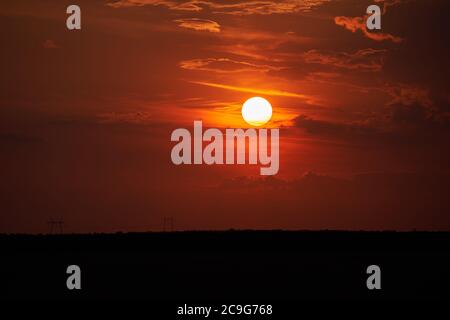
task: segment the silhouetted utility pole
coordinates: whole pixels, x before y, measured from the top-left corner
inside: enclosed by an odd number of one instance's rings
[[[57,233],[62,234],[63,232],[63,228],[64,222],[61,218],[61,220],[56,220],[52,218],[50,218],[47,223],[48,223],[50,231],[49,232],[50,234]]]
[[[168,231],[173,232],[174,228],[174,221],[173,217],[164,217],[163,220],[163,230],[164,232]]]

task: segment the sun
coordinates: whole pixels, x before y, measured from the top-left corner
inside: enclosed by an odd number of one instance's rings
[[[243,104],[242,111],[242,115],[244,120],[249,124],[255,126],[261,126],[267,123],[271,119],[272,115],[272,107],[270,103],[266,99],[259,97],[254,97],[249,99]]]

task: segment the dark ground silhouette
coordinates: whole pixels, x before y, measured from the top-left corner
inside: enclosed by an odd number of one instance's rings
[[[267,301],[314,299],[394,299],[449,298],[450,271],[450,233],[436,232],[412,232],[408,233],[386,232],[344,232],[324,231],[318,232],[300,231],[296,232],[276,231],[228,231],[218,232],[131,233],[80,235],[0,235],[2,291],[1,298],[18,299],[26,298],[58,299],[134,298],[167,301],[218,301],[222,303],[229,301]],[[66,289],[66,267],[72,264],[80,265],[82,272],[82,291],[70,291]],[[382,291],[369,291],[366,287],[366,267],[372,264],[380,265],[382,273]]]

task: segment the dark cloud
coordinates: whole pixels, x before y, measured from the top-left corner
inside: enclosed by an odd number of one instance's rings
[[[337,139],[352,139],[359,138],[377,133],[377,129],[365,125],[333,122],[331,121],[319,120],[313,119],[305,115],[301,115],[294,119],[294,124],[297,128],[304,129],[308,133],[312,135],[333,137]]]
[[[305,62],[331,66],[333,67],[354,70],[376,72],[382,70],[383,60],[387,50],[382,49],[376,49],[368,48],[359,50],[353,53],[339,52],[324,52],[317,50],[309,50],[303,55]]]
[[[446,138],[450,133],[449,118],[447,113],[450,107],[449,101],[440,100],[436,97],[432,97],[429,91],[419,87],[405,85],[401,86],[388,88],[393,99],[387,103],[390,111],[388,118],[391,124],[398,128],[420,135],[421,134],[425,136],[434,135],[436,139]]]

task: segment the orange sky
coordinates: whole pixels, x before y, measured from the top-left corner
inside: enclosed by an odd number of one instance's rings
[[[38,1],[9,1],[0,8],[0,27],[2,72],[0,98],[0,162],[2,170],[0,232],[46,232],[45,221],[51,216],[63,216],[72,232],[159,230],[164,215],[174,215],[179,229],[271,228],[307,229],[339,228],[346,229],[450,229],[448,192],[450,115],[448,44],[445,12],[449,9],[446,1],[392,0],[365,1],[289,0],[282,1],[158,0],[78,1],[82,14],[82,31],[68,31],[65,26],[67,3],[53,0]],[[240,114],[241,103],[253,96],[263,96],[272,103],[274,114],[269,127],[281,127],[280,174],[266,181],[258,176],[259,166],[201,167],[174,167],[170,161],[170,133],[177,127],[192,128],[193,120],[202,120],[207,127],[247,127]],[[371,33],[364,28],[364,11],[374,1],[383,8],[382,31]]]

